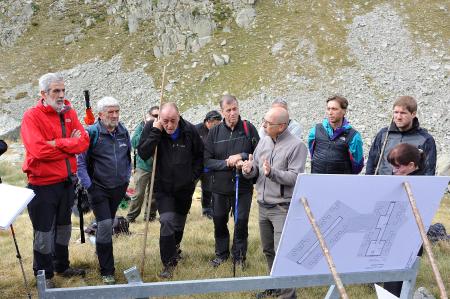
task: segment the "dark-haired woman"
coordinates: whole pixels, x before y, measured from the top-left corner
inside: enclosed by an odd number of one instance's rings
[[[393,148],[389,153],[387,158],[388,162],[392,165],[393,169],[393,175],[424,175],[423,168],[424,161],[425,155],[423,151],[414,146],[410,144],[404,143],[400,143]],[[384,282],[384,288],[395,296],[399,297],[401,292],[402,286],[402,281],[395,281],[391,282]],[[419,251],[418,256],[422,256],[422,247]]]

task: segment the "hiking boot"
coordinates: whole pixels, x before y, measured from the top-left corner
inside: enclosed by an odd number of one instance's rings
[[[241,269],[244,271],[247,267],[246,261],[245,258],[243,259],[238,259],[234,260],[234,262],[236,265],[237,266],[241,266]]]
[[[255,298],[258,299],[266,298],[271,297],[277,297],[279,295],[280,291],[279,289],[268,289],[266,290],[265,290],[256,294]]]
[[[215,257],[215,258],[210,261],[210,265],[214,267],[218,267],[219,266],[223,263],[227,261],[228,258]]]
[[[72,268],[70,267],[65,270],[66,271],[61,272],[57,272],[57,275],[68,278],[75,276],[80,276],[84,277],[86,273],[87,272],[83,269],[77,268]]]
[[[51,289],[56,288],[56,286],[53,280],[54,279],[49,278],[51,279],[45,279],[46,287],[46,289]]]
[[[112,275],[104,275],[106,276],[102,276],[102,280],[105,285],[114,285],[116,281],[115,280],[114,276]]]
[[[173,277],[174,266],[164,266],[163,270],[158,274],[159,277],[163,279],[169,279]]]
[[[151,216],[147,218],[148,217],[144,217],[144,221],[153,222],[156,220],[156,214],[155,216]]]
[[[182,259],[183,259],[182,250],[178,247],[180,246],[177,246],[175,259],[176,259],[177,262]]]

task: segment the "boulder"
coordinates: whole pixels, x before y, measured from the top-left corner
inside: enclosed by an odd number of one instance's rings
[[[222,56],[216,55],[218,54],[213,54],[213,59],[216,66],[221,66],[225,64],[225,62]]]
[[[236,18],[236,22],[239,27],[247,29],[253,23],[256,16],[256,10],[253,8],[244,8],[238,12]]]
[[[430,293],[432,292],[428,291],[425,287],[419,287],[415,292],[413,298],[416,299],[435,299],[435,297]]]

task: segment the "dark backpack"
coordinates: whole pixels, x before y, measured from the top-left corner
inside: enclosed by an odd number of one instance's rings
[[[445,228],[443,224],[439,223],[437,223],[430,226],[428,231],[427,234],[428,239],[433,243],[442,240],[449,240],[450,238],[450,236],[448,236]]]

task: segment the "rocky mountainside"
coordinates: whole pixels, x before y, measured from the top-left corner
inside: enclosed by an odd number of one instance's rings
[[[61,71],[66,75],[68,96],[81,114],[83,109],[82,90],[89,89],[94,102],[102,96],[111,95],[123,101],[123,121],[131,128],[139,121],[146,108],[159,102],[162,68],[167,65],[164,100],[177,101],[186,119],[198,123],[209,109],[216,109],[221,94],[228,92],[237,95],[241,102],[242,116],[258,124],[274,97],[285,97],[289,102],[292,117],[302,124],[305,138],[310,127],[324,116],[325,98],[338,92],[348,98],[350,103],[348,118],[363,135],[366,155],[375,133],[389,122],[392,102],[398,95],[412,95],[419,100],[419,117],[421,124],[435,136],[440,156],[447,156],[450,151],[450,76],[450,7],[448,1],[381,1],[336,3],[323,0],[314,2],[295,0],[280,1],[228,0],[183,0],[71,1],[65,0],[19,1],[7,0],[0,2],[0,54],[3,58],[0,62],[0,135],[14,136],[24,110],[33,104],[37,96],[37,77],[49,71]]]

